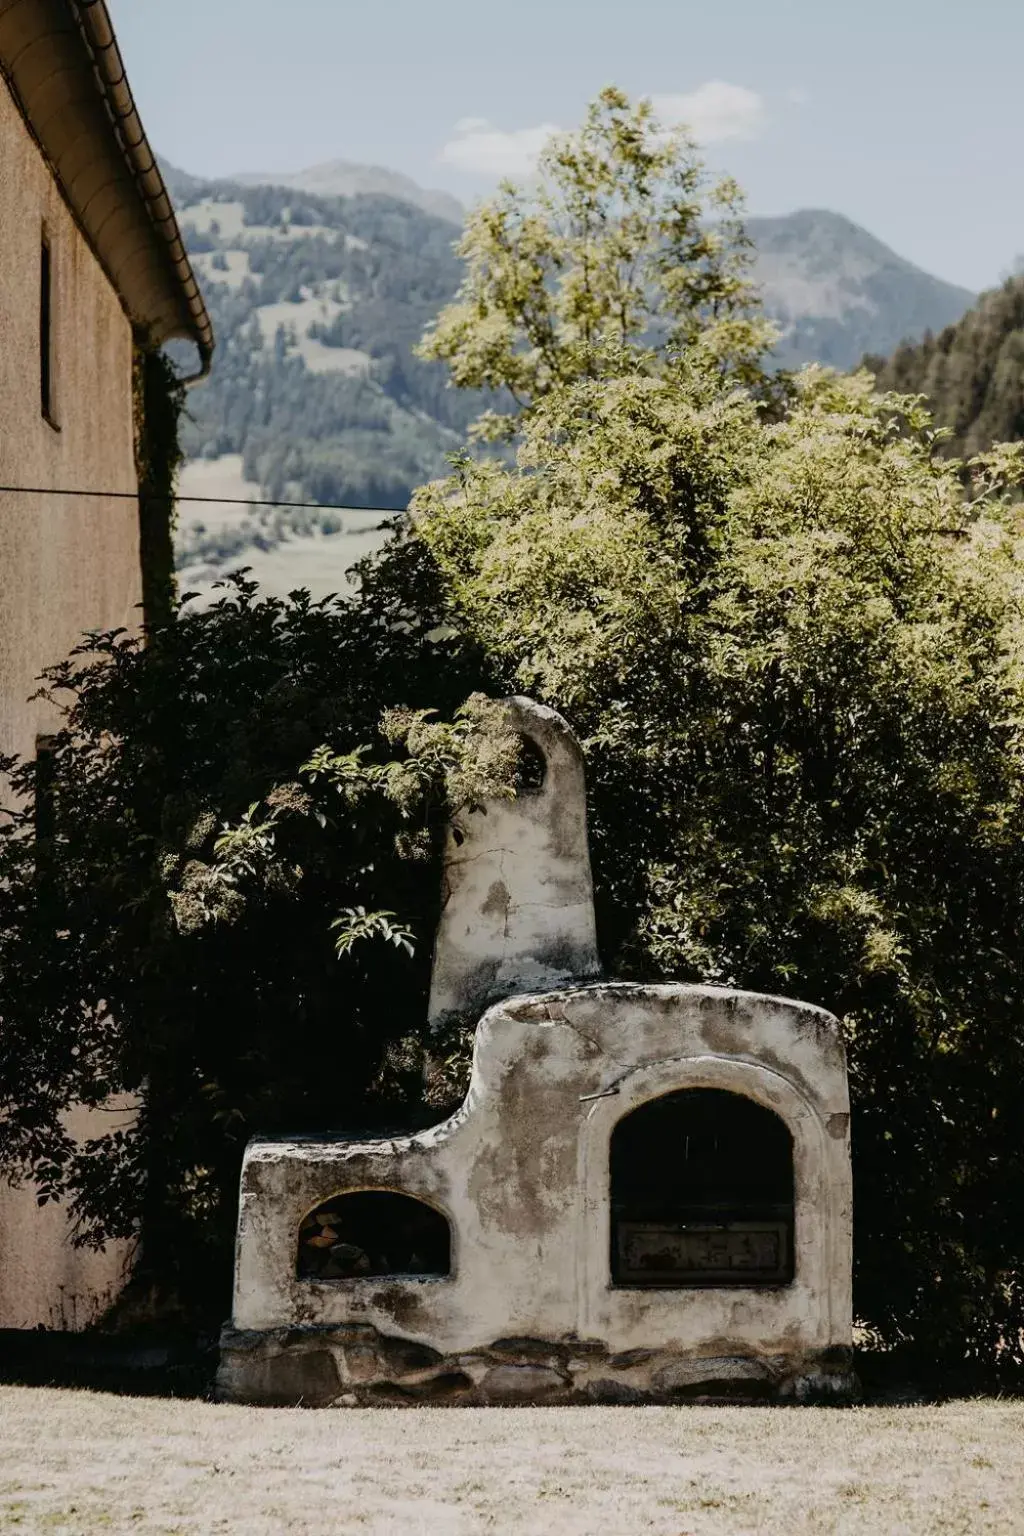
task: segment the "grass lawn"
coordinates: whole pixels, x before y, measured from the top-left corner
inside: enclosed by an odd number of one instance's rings
[[[462,1536],[487,1531],[578,1536],[703,1536],[707,1533],[937,1533],[1024,1532],[1024,1402],[987,1399],[921,1406],[814,1409],[720,1408],[440,1409],[307,1411],[239,1408],[196,1401],[122,1397],[63,1389],[1,1387],[0,1392],[0,1531],[24,1533],[243,1533],[247,1536],[350,1532]]]

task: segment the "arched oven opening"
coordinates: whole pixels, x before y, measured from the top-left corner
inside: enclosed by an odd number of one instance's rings
[[[742,1095],[716,1089],[694,1088],[675,1091],[641,1105],[616,1124],[610,1145],[611,1273],[613,1286],[656,1288],[786,1285],[793,1279],[794,1190],[792,1140],[787,1126],[775,1113]]]
[[[302,1220],[298,1234],[296,1272],[299,1278],[323,1280],[373,1278],[392,1276],[431,1278],[449,1275],[451,1260],[451,1233],[447,1219],[434,1208],[411,1196],[384,1190],[365,1190],[339,1194],[321,1204]]]

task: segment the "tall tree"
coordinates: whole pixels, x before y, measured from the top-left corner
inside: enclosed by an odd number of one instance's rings
[[[451,361],[454,381],[500,383],[517,393],[517,409],[485,431],[518,431],[517,462],[464,459],[451,477],[417,493],[413,525],[439,571],[449,625],[476,646],[503,687],[531,693],[567,714],[585,744],[599,926],[610,967],[617,974],[697,980],[799,996],[829,1007],[846,1021],[853,1082],[858,1317],[888,1344],[912,1340],[924,1356],[1024,1363],[1024,1156],[1014,1104],[1024,1069],[1022,938],[1024,934],[1024,681],[1019,634],[1023,587],[1012,508],[1024,454],[1011,446],[962,465],[943,459],[929,415],[914,399],[874,393],[871,378],[806,369],[769,414],[756,381],[757,322],[747,317],[741,245],[707,248],[694,206],[672,227],[645,171],[648,154],[669,177],[675,163],[648,114],[605,92],[579,137],[549,152],[567,217],[545,191],[536,217],[512,188],[478,211],[464,249],[469,268],[460,302],[442,315],[428,345]],[[646,279],[615,259],[620,237],[648,264]],[[666,266],[669,228],[683,231]]]
[[[510,408],[485,412],[476,425],[477,436],[498,438],[512,435],[526,414],[554,388],[612,369],[657,374],[697,339],[732,377],[749,382],[760,377],[759,360],[773,333],[759,314],[759,300],[749,277],[752,253],[740,219],[742,200],[736,183],[727,177],[713,183],[685,128],[664,129],[648,100],[634,105],[622,91],[609,87],[593,102],[578,133],[554,136],[540,157],[538,182],[526,190],[509,183],[470,214],[458,249],[467,269],[456,300],[445,308],[418,348],[420,357],[445,361],[457,387],[502,390]]]

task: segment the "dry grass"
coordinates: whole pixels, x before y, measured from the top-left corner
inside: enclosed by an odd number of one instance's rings
[[[951,1533],[1024,1532],[1024,1403],[988,1400],[955,1402],[936,1407],[869,1407],[850,1410],[806,1409],[625,1408],[318,1411],[249,1409],[193,1401],[127,1398],[66,1390],[0,1387],[0,1531],[24,1533],[243,1533],[247,1536],[308,1536],[342,1532],[450,1536],[489,1531],[567,1536],[699,1536],[747,1533]]]

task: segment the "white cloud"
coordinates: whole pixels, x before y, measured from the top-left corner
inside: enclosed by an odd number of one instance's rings
[[[550,137],[561,131],[556,125],[550,124],[511,130],[501,130],[482,118],[464,118],[455,124],[454,135],[443,147],[439,155],[440,160],[461,170],[496,177],[524,177],[533,173],[539,154]]]
[[[754,138],[764,123],[764,102],[757,93],[739,85],[715,80],[703,83],[689,94],[656,94],[651,98],[656,112],[667,126],[685,124],[698,142],[705,143]]]
[[[755,91],[716,79],[702,84],[690,93],[656,94],[651,98],[656,112],[666,126],[687,125],[698,142],[706,143],[753,138],[765,122],[764,101]],[[538,157],[551,136],[563,131],[556,125],[549,123],[505,131],[481,117],[464,117],[454,124],[453,137],[441,148],[439,160],[462,171],[497,178],[501,177],[524,178],[534,173]]]

